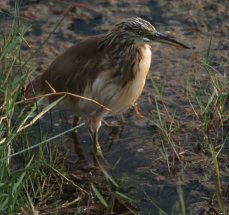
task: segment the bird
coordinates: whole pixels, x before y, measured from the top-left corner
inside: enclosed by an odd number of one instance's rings
[[[190,48],[174,39],[158,32],[154,26],[149,22],[139,17],[131,17],[122,20],[116,24],[106,33],[88,37],[69,48],[57,57],[43,73],[32,81],[27,88],[27,94],[31,94],[31,90],[36,95],[40,95],[54,91],[57,92],[66,92],[94,100],[102,106],[85,99],[73,97],[67,94],[63,100],[59,104],[60,107],[73,112],[75,116],[75,125],[80,117],[86,118],[90,132],[92,136],[94,148],[94,154],[98,155],[102,155],[102,151],[99,143],[98,132],[103,118],[109,114],[118,113],[122,112],[133,106],[141,94],[150,68],[153,45],[157,42],[187,49]],[[58,96],[50,97],[50,102],[58,98]]]

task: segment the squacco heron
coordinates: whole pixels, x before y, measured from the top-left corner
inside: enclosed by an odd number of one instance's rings
[[[39,77],[35,79],[32,83],[36,94],[50,93],[50,86],[57,92],[68,92],[90,98],[111,109],[113,113],[122,112],[134,104],[142,92],[148,72],[150,68],[151,60],[151,46],[154,42],[158,42],[184,48],[188,48],[187,46],[158,32],[149,22],[141,18],[136,17],[125,19],[114,26],[108,33],[90,37],[67,49],[64,53],[57,57],[45,72]],[[108,110],[87,100],[75,98],[67,95],[63,100],[61,106],[68,110],[73,111],[76,117],[86,117],[89,125],[89,129],[93,135],[94,149],[95,154],[102,154],[98,139],[98,131],[101,125],[102,119],[109,113]]]

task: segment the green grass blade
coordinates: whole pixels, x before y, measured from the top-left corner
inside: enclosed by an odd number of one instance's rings
[[[104,198],[92,182],[91,185],[92,189],[96,196],[99,200],[105,207],[106,208],[108,208],[108,204]]]

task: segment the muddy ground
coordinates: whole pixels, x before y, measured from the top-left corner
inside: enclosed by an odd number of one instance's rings
[[[125,193],[132,198],[139,200],[133,205],[138,209],[136,214],[159,214],[152,201],[169,214],[174,210],[179,210],[179,199],[177,189],[181,179],[186,209],[193,214],[207,214],[211,207],[211,197],[214,193],[213,166],[210,154],[203,149],[204,135],[200,132],[201,124],[195,117],[186,94],[187,79],[191,81],[191,90],[207,91],[209,76],[200,64],[206,54],[211,39],[212,66],[217,69],[219,78],[229,74],[228,67],[229,45],[229,3],[225,0],[218,1],[210,0],[197,1],[185,0],[170,1],[166,0],[151,1],[147,0],[93,0],[76,2],[87,3],[88,8],[78,8],[69,10],[64,19],[48,41],[32,61],[32,65],[36,68],[34,75],[38,75],[61,53],[68,47],[89,35],[93,35],[106,32],[118,21],[126,17],[139,16],[153,23],[160,32],[168,34],[191,47],[191,50],[180,50],[163,45],[152,45],[153,55],[151,67],[144,91],[138,102],[143,118],[139,121],[131,110],[124,115],[126,123],[122,128],[119,122],[120,116],[107,117],[106,121],[114,127],[101,126],[101,142],[105,156],[111,165],[120,160],[113,174],[118,178],[123,178],[126,189]],[[38,1],[25,0],[20,3],[21,10],[20,14],[31,27],[25,38],[28,44],[23,44],[23,54],[29,56],[45,39],[55,26],[64,11],[72,1],[55,0],[51,1],[42,0]],[[223,151],[219,155],[222,189],[222,195],[229,214],[229,200],[227,189],[229,182],[229,140],[225,138],[228,134],[228,123],[223,129],[223,133],[218,139],[223,136],[226,140]],[[172,133],[172,140],[179,146],[180,162],[160,130],[152,123],[157,120],[155,100],[156,95],[160,110],[165,121],[170,124],[175,113],[175,128]],[[82,127],[79,131],[81,142],[90,163],[91,159],[90,155],[91,145],[86,127]],[[63,123],[57,115],[55,129],[56,133],[70,127],[71,123],[71,116]],[[0,9],[7,11],[14,1],[1,1]],[[6,28],[8,18],[2,15],[1,22],[2,29]],[[164,159],[161,152],[164,146],[168,152],[168,162]],[[72,139],[66,135],[66,147],[72,148]],[[157,90],[153,87],[152,80],[154,81],[163,95],[158,95]],[[78,159],[72,152],[71,159]],[[217,208],[215,199],[212,206]],[[218,145],[222,143],[218,140]]]

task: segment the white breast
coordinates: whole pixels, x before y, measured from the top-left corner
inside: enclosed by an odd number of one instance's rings
[[[147,45],[145,45],[144,50],[142,47],[142,55],[143,57],[139,64],[139,71],[136,75],[135,79],[131,83],[129,91],[133,101],[132,103],[134,103],[138,98],[142,92],[143,89],[145,84],[146,77],[148,73],[150,67],[151,61],[151,50],[149,46]]]
[[[84,92],[83,96],[91,98],[97,101],[110,108],[114,112],[120,112],[125,110],[134,104],[140,95],[143,89],[145,84],[145,80],[149,70],[151,62],[151,50],[149,45],[144,45],[141,49],[141,60],[137,66],[138,71],[135,76],[135,78],[128,83],[125,87],[118,86],[114,83],[105,84],[109,78],[109,71],[107,72],[100,73],[100,76],[96,78],[92,86],[87,86]],[[88,105],[88,102],[82,100],[78,104],[77,110],[82,114],[85,112],[92,112],[96,111],[95,109],[95,105]]]
[[[142,59],[141,60],[139,64],[137,65],[139,70],[135,77],[125,88],[117,90],[117,96],[116,96],[112,99],[110,108],[112,108],[114,112],[118,112],[123,111],[133,105],[141,94],[145,84],[146,77],[148,73],[150,67],[151,61],[151,50],[149,45],[145,45],[145,46],[141,48]]]

